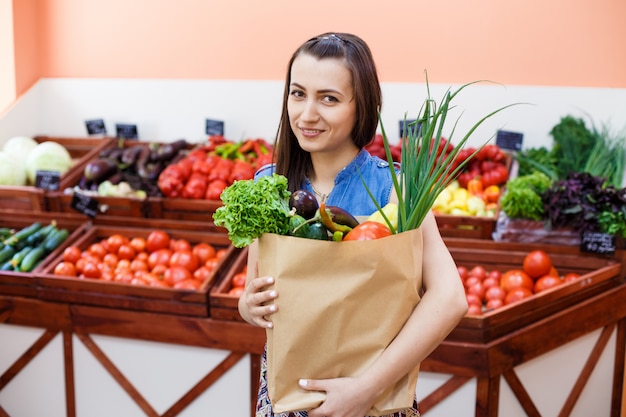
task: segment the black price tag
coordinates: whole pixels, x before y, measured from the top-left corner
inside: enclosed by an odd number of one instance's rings
[[[206,135],[210,136],[217,135],[223,136],[224,134],[224,122],[218,120],[206,119],[205,124],[205,131]]]
[[[598,232],[583,232],[581,239],[580,250],[583,252],[587,252],[606,255],[613,255],[616,249],[616,243],[615,236],[610,234]]]
[[[138,139],[138,132],[137,125],[133,124],[116,124],[116,138],[133,139]]]
[[[523,137],[523,133],[509,131],[499,130],[496,137],[496,145],[504,150],[519,151],[522,149]]]
[[[399,120],[399,137],[408,136],[409,131],[410,133],[411,131],[412,137],[416,137],[419,130],[420,126],[415,119],[409,120],[410,119],[405,120]]]
[[[106,135],[106,127],[103,119],[95,119],[93,120],[89,120],[85,121],[86,128],[88,133],[88,135]]]
[[[59,189],[61,176],[60,172],[56,171],[38,170],[36,173],[35,187],[50,191],[55,191]]]
[[[75,192],[72,197],[71,206],[74,210],[78,211],[92,218],[96,216],[98,212],[98,201],[95,199],[83,194]]]

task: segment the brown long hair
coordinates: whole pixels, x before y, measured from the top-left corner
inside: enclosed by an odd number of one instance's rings
[[[294,191],[302,187],[306,176],[312,169],[310,154],[302,149],[299,145],[295,135],[290,126],[287,105],[291,81],[291,71],[294,60],[301,54],[307,54],[319,59],[330,58],[338,58],[343,59],[352,76],[352,84],[356,106],[356,123],[352,130],[352,140],[360,150],[374,138],[378,122],[378,112],[382,104],[382,94],[375,64],[369,46],[360,38],[352,34],[344,33],[325,33],[311,39],[306,42],[295,51],[288,63],[282,110],[275,146],[276,152],[276,172],[287,177],[290,191]]]

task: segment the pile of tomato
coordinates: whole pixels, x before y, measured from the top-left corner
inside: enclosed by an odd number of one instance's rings
[[[458,266],[458,271],[465,287],[469,315],[479,315],[528,298],[534,295],[580,278],[579,274],[571,272],[561,276],[553,265],[549,255],[540,249],[528,252],[519,268],[502,272],[498,270],[487,271],[484,266],[476,265],[471,268],[463,266]]]
[[[226,250],[205,242],[191,243],[184,238],[175,239],[163,230],[153,230],[145,237],[130,237],[117,233],[93,242],[84,249],[74,245],[67,247],[62,254],[62,260],[54,267],[53,274],[86,279],[102,280],[127,284],[180,289],[195,290],[212,277],[221,260],[226,255]]]

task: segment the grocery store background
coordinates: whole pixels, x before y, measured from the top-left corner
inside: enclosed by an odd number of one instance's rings
[[[424,70],[428,71],[432,97],[439,100],[446,88],[477,80],[492,80],[500,84],[483,83],[466,90],[457,101],[462,129],[496,107],[515,102],[530,103],[510,109],[489,121],[473,140],[484,140],[501,128],[525,133],[525,146],[550,143],[549,129],[566,113],[619,128],[626,124],[626,28],[623,24],[626,3],[620,0],[568,0],[501,2],[493,0],[436,2],[392,0],[384,2],[337,1],[295,2],[282,1],[126,0],[0,0],[0,142],[16,134],[86,135],[84,120],[104,118],[110,134],[116,122],[138,124],[140,139],[167,141],[182,137],[192,141],[203,139],[205,118],[224,120],[226,137],[236,140],[251,135],[273,139],[279,114],[285,66],[290,54],[301,42],[318,33],[335,30],[353,32],[363,37],[370,45],[377,61],[384,91],[383,122],[393,138],[400,119],[415,116],[426,94]]]

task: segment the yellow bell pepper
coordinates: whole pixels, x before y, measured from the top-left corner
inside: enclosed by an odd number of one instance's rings
[[[398,224],[398,206],[393,203],[389,203],[380,209],[381,211],[376,211],[369,216],[367,220],[372,221],[378,222],[388,226],[381,212],[382,211],[391,224],[392,230],[396,231]]]

